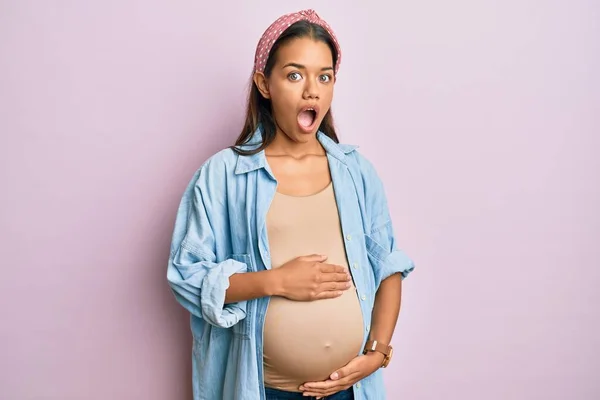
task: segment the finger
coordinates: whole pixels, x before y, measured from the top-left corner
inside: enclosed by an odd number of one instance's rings
[[[323,291],[315,296],[314,298],[318,300],[336,298],[342,296],[344,292],[342,291]]]
[[[302,396],[309,397],[313,397],[317,399],[322,399],[325,397],[330,396],[338,392],[327,393],[325,394],[318,393],[306,392],[302,394],[304,395]]]
[[[344,386],[337,386],[327,389],[316,389],[312,388],[310,389],[306,389],[303,393],[304,395],[311,396],[328,396],[338,392],[344,390],[350,386],[348,385]],[[308,394],[311,393],[313,394]]]
[[[339,265],[326,263],[322,263],[320,268],[321,272],[328,273],[344,274],[348,274],[348,273],[344,267]]]
[[[319,288],[319,292],[316,294],[315,299],[324,299],[335,298],[340,296],[347,290],[352,286],[350,282],[341,283],[331,282],[329,283],[321,284]]]
[[[348,282],[352,280],[352,279],[351,275],[347,272],[343,272],[345,273],[336,273],[331,275],[333,275],[331,280],[333,281],[340,282]]]
[[[344,385],[336,386],[328,389],[324,389],[304,388],[303,395],[304,396],[321,397],[325,397],[330,396],[342,391],[346,390],[356,383],[359,379],[358,375],[351,381]]]
[[[321,389],[307,389],[303,392],[303,396],[321,397],[325,397],[330,396],[347,389],[351,387],[355,383],[349,383],[345,385],[332,387],[333,388],[320,390]]]
[[[323,397],[324,396],[329,396],[338,392],[345,390],[351,386],[349,385],[345,386],[338,386],[328,389],[322,389],[324,390],[316,389],[306,389],[303,393],[304,396],[312,396],[316,397],[319,396]]]
[[[348,364],[347,365],[335,371],[331,374],[329,378],[333,381],[342,381],[346,378],[348,378],[354,374],[358,373],[359,372],[355,370],[352,365]]]
[[[298,257],[298,260],[310,262],[322,262],[326,260],[327,259],[327,255],[316,254],[312,254],[310,255],[302,256]]]
[[[311,396],[315,397],[319,396],[323,397],[324,396],[328,396],[337,392],[344,390],[346,388],[343,386],[337,386],[325,389],[311,388],[304,388],[303,395],[306,396]]]
[[[349,272],[335,273],[336,272],[326,273],[322,272],[321,278],[321,282],[338,282],[345,283],[349,282],[353,279],[352,278]]]
[[[333,291],[335,292],[340,291],[344,291],[350,288],[352,283],[348,282],[329,282],[321,285],[321,290],[324,291]]]
[[[310,382],[306,383],[301,386],[301,390],[320,393],[324,393],[331,390],[341,390],[345,386],[349,386],[353,383],[352,379],[356,379],[359,374],[355,373],[356,374],[351,374],[344,379],[334,380],[329,379],[325,381],[317,382]]]

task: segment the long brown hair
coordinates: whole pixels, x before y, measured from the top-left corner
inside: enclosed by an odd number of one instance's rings
[[[251,76],[250,81],[245,123],[240,134],[235,143],[231,148],[238,153],[244,155],[249,155],[257,153],[263,150],[275,139],[276,127],[272,112],[271,101],[263,97]],[[293,39],[306,37],[326,43],[332,51],[333,65],[337,63],[338,55],[333,40],[327,31],[319,25],[304,21],[298,21],[286,29],[274,43],[269,53],[264,72],[265,77],[269,78],[275,63],[277,49]],[[329,108],[318,129],[337,143],[339,142],[334,126],[333,116]],[[243,150],[235,146],[247,145],[254,133],[259,126],[262,134],[262,142],[259,147],[249,150]]]

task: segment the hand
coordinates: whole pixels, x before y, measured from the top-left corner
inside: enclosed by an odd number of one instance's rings
[[[351,277],[344,267],[337,265],[324,263],[328,256],[316,255],[309,255],[296,258],[286,263],[280,267],[272,270],[276,277],[277,285],[279,289],[276,294],[292,300],[303,301],[308,301],[338,297],[342,295],[344,291],[351,287]]]
[[[313,396],[320,399],[326,396],[330,396],[338,392],[348,389],[357,382],[370,375],[380,368],[384,360],[384,355],[377,352],[370,352],[365,355],[361,355],[351,360],[348,364],[330,375],[330,379],[320,382],[306,382],[298,388],[302,391],[304,396]]]

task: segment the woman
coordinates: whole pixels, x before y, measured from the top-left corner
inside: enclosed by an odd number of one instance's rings
[[[257,45],[245,125],[235,145],[210,157],[193,176],[183,196],[176,218],[167,276],[177,300],[190,312],[193,337],[193,383],[195,399],[219,399],[262,400],[320,398],[334,399],[385,399],[381,368],[389,364],[393,352],[390,344],[400,308],[402,281],[414,268],[413,262],[397,246],[382,183],[371,163],[352,146],[339,144],[330,108],[342,53],[331,27],[311,9],[279,17],[266,31]]]

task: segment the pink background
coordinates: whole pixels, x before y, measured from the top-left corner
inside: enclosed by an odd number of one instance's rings
[[[390,399],[531,400],[600,399],[600,249],[600,160],[600,7],[596,1],[488,1],[362,2],[354,8],[341,1],[218,1],[0,1],[0,206],[2,273],[0,281],[0,398],[9,400],[52,399],[112,399],[181,400],[190,398],[190,338],[187,315],[172,297],[166,282],[166,259],[176,207],[191,174],[209,155],[230,144],[238,134],[254,48],[263,29],[282,13],[313,6],[337,31],[344,53],[333,106],[343,142],[356,143],[374,161],[386,185],[400,243],[417,262],[417,269],[406,282],[403,309],[394,340],[397,355],[385,374]]]

